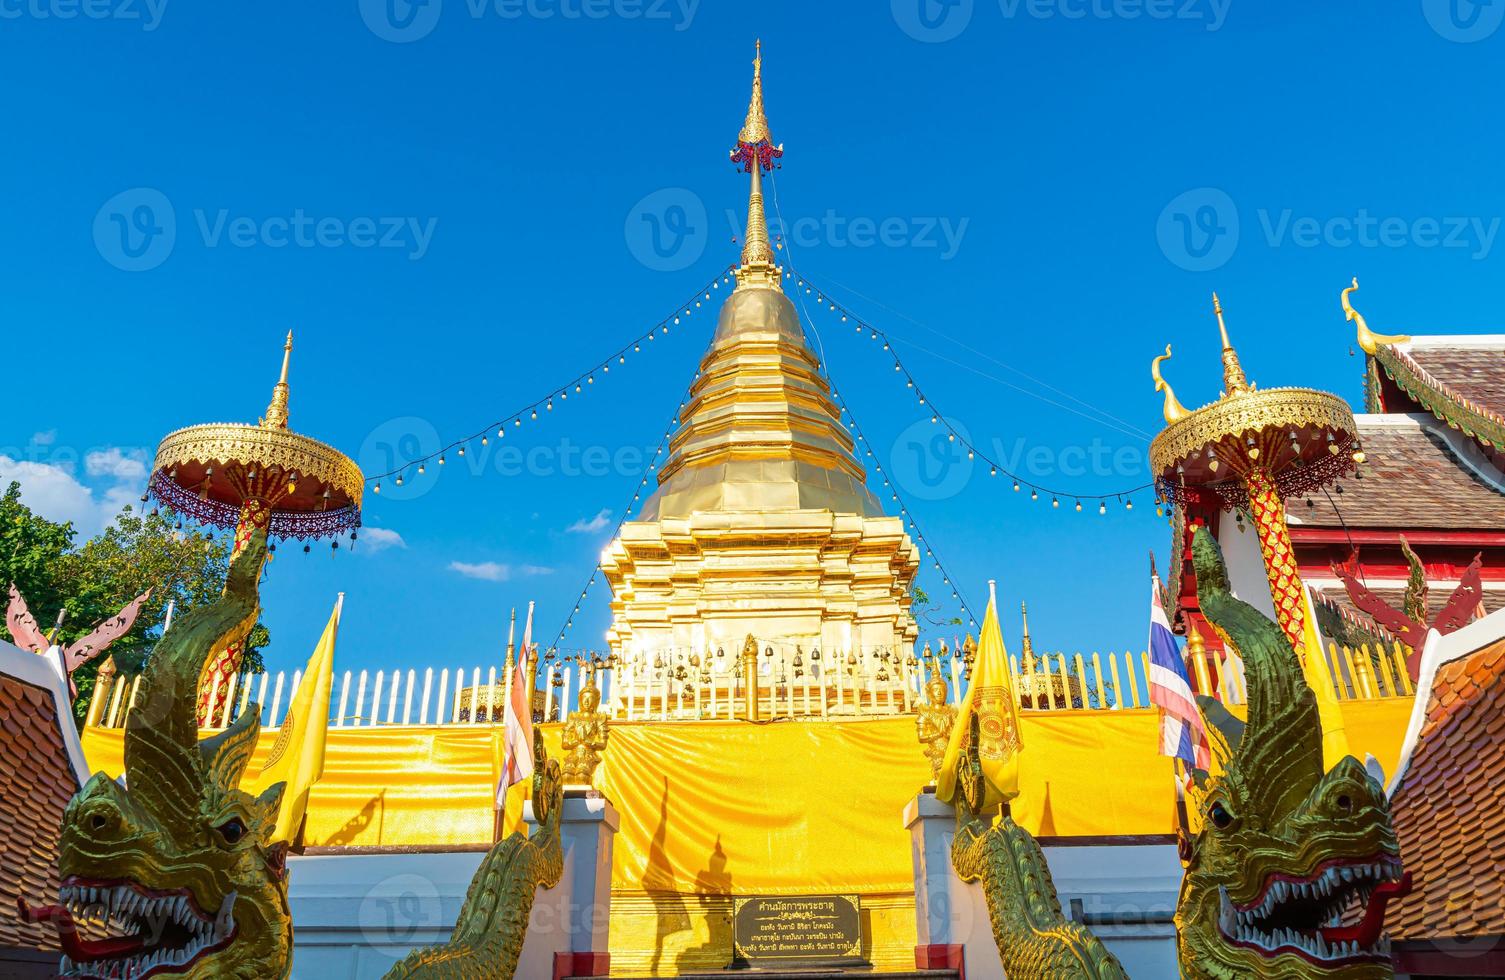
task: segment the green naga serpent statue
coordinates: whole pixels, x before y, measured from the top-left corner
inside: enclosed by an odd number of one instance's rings
[[[1119,962],[1086,927],[1065,917],[1043,852],[1032,836],[1012,819],[1006,808],[996,824],[988,814],[978,813],[978,802],[984,798],[982,768],[978,752],[980,723],[974,713],[967,745],[958,767],[956,810],[958,827],[951,848],[951,861],[962,882],[982,881],[992,926],[1005,973],[1012,980],[1116,980],[1127,976]]]
[[[1189,796],[1201,818],[1201,829],[1182,844],[1186,865],[1176,917],[1182,977],[1224,980],[1246,977],[1355,980],[1393,976],[1388,941],[1382,934],[1386,903],[1410,890],[1383,790],[1356,759],[1347,757],[1325,774],[1322,770],[1322,738],[1316,702],[1291,645],[1276,624],[1232,594],[1221,550],[1206,529],[1198,529],[1192,546],[1201,610],[1245,661],[1249,696],[1247,725],[1210,698],[1198,698],[1222,772],[1214,777],[1198,771]]]
[[[286,884],[286,844],[270,841],[284,785],[278,783],[256,798],[237,788],[259,733],[259,707],[251,704],[228,730],[199,742],[195,699],[201,668],[208,653],[244,639],[258,615],[257,581],[266,546],[265,533],[258,531],[230,568],[224,593],[218,600],[184,615],[157,645],[145,669],[124,733],[125,788],[103,773],[94,774],[66,808],[59,844],[60,903],[21,911],[33,921],[49,921],[57,928],[63,952],[61,976],[102,980],[146,980],[150,978],[283,978],[290,973],[292,934]]]
[[[492,847],[473,878],[449,943],[413,951],[386,974],[386,980],[511,980],[516,970],[537,888],[553,888],[562,876],[563,862],[559,829],[563,784],[559,762],[546,758],[540,733],[534,731],[535,761],[531,799],[538,828],[531,838],[517,831]]]

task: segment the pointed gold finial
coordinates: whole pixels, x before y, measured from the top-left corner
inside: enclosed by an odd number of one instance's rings
[[[1243,394],[1251,389],[1239,362],[1237,354],[1231,343],[1224,319],[1223,311],[1217,293],[1213,292],[1212,296],[1215,314],[1217,318],[1222,344],[1222,358],[1224,369],[1224,381],[1225,397],[1232,397]]]
[[[293,332],[289,330],[284,347],[284,355],[279,380],[274,387],[273,393],[265,415],[260,421],[261,427],[286,429],[288,425],[288,412],[289,390],[288,378],[290,363],[290,355],[293,348]]]
[[[754,145],[764,142],[773,142],[764,109],[761,72],[761,39],[755,42],[754,74],[752,92],[746,118],[738,139],[739,144]]]
[[[1163,410],[1164,417],[1167,424],[1174,423],[1191,414],[1179,401],[1170,385],[1163,378],[1160,367],[1162,361],[1172,358],[1171,344],[1167,344],[1165,354],[1153,359],[1151,367],[1152,377],[1155,383],[1155,392],[1164,391],[1165,399]]]
[[[1032,657],[1033,653],[1032,639],[1030,634],[1027,613],[1027,606],[1025,602],[1021,601],[1022,638],[1021,643],[1021,663]]]
[[[764,110],[761,71],[761,40],[756,45],[752,93],[745,122],[739,134],[737,145],[731,153],[731,160],[751,174],[751,187],[746,228],[740,266],[736,274],[738,286],[781,289],[781,273],[774,260],[774,250],[770,241],[761,183],[763,171],[772,169],[774,161],[783,155],[782,145],[774,146]]]
[[[1356,276],[1352,281],[1352,285],[1342,291],[1341,299],[1347,320],[1356,323],[1357,342],[1367,355],[1375,355],[1379,347],[1410,342],[1411,337],[1407,335],[1386,335],[1375,333],[1368,327],[1363,315],[1353,308],[1350,301],[1350,294],[1358,290],[1359,284]]]

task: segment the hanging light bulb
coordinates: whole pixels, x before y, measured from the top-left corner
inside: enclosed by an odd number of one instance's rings
[[[1053,509],[1059,507],[1059,501],[1058,497],[1053,497],[1051,505]]]
[[[1105,515],[1107,511],[1105,501],[1100,501],[1099,511],[1098,511],[1100,515]]]
[[[373,493],[380,494],[381,489],[381,485],[379,481],[374,484],[373,489]]]

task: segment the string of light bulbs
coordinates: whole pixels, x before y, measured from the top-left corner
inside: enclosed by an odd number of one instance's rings
[[[978,621],[972,609],[958,587],[953,583],[951,575],[944,567],[930,542],[918,525],[906,502],[901,498],[895,485],[883,468],[880,460],[856,420],[849,407],[833,384],[831,388],[831,394],[866,457],[871,460],[876,475],[882,480],[883,486],[899,509],[899,516],[905,520],[925,554],[926,559],[930,561],[941,576],[943,584],[951,589],[953,599],[957,600],[968,617],[970,628],[977,628]]]
[[[610,536],[609,541],[618,539],[623,526],[629,519],[640,500],[649,480],[657,471],[658,463],[679,423],[681,414],[689,401],[689,387],[678,403],[660,440],[655,452]],[[574,619],[602,571],[602,566],[598,560],[576,599],[570,612],[549,646],[543,648],[546,660],[552,661],[558,653],[558,646],[565,633],[572,628]],[[698,368],[691,382],[691,387],[699,376]]]
[[[491,438],[504,439],[509,423],[514,428],[520,428],[524,421],[537,421],[540,412],[553,412],[555,399],[566,402],[572,392],[578,396],[595,383],[596,373],[609,374],[613,364],[624,365],[629,355],[641,353],[644,344],[653,342],[658,336],[667,335],[671,325],[677,326],[712,298],[712,293],[731,281],[734,266],[728,266],[709,281],[689,299],[676,307],[674,312],[656,322],[653,327],[608,357],[577,375],[570,381],[531,403],[429,454],[411,458],[385,472],[368,477],[366,481],[377,495],[381,493],[381,480],[390,479],[398,486],[403,485],[406,473],[411,470],[423,475],[428,464],[444,465],[450,453],[463,457],[471,443],[479,442],[483,446],[488,445]]]
[[[969,461],[979,460],[988,467],[990,477],[1002,476],[1011,481],[1013,491],[1017,493],[1029,489],[1031,500],[1039,500],[1042,494],[1050,496],[1052,508],[1060,508],[1062,498],[1072,499],[1077,512],[1083,511],[1083,501],[1097,502],[1099,514],[1106,514],[1108,500],[1117,500],[1128,512],[1133,510],[1132,495],[1154,488],[1152,481],[1128,489],[1104,494],[1079,494],[1038,484],[1009,469],[983,451],[952,425],[946,416],[926,396],[912,373],[896,352],[890,335],[832,298],[828,292],[818,288],[806,278],[792,273],[785,273],[805,294],[814,296],[817,305],[825,307],[828,312],[838,315],[842,323],[854,323],[857,332],[866,333],[872,341],[881,341],[882,347],[893,359],[894,372],[904,377],[907,388],[915,393],[919,403],[930,411],[930,421],[946,430],[949,441],[959,443],[965,450]]]

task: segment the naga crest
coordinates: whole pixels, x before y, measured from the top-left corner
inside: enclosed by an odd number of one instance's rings
[[[1231,593],[1221,550],[1206,529],[1198,529],[1192,544],[1201,610],[1245,661],[1249,696],[1247,725],[1211,699],[1199,698],[1221,774],[1198,773],[1191,795],[1203,825],[1191,842],[1176,915],[1181,975],[1194,978],[1369,978],[1393,976],[1388,941],[1382,934],[1386,903],[1409,889],[1383,789],[1356,759],[1347,756],[1326,774],[1322,770],[1322,736],[1315,697],[1305,681],[1296,654],[1279,627]]]
[[[138,697],[125,725],[124,750],[126,787],[97,772],[71,801],[65,812],[59,847],[60,904],[26,911],[33,920],[53,922],[63,944],[62,976],[104,980],[160,978],[284,978],[290,973],[292,932],[285,873],[286,843],[270,841],[284,787],[280,782],[256,798],[237,788],[259,732],[259,707],[252,703],[228,730],[199,742],[195,706],[200,669],[211,651],[242,640],[258,615],[257,581],[266,545],[265,531],[257,531],[231,567],[220,599],[185,615],[158,643],[142,675]]]
[[[559,828],[564,794],[560,762],[546,757],[541,732],[534,730],[534,771],[530,797],[538,828],[531,837],[517,831],[491,847],[474,876],[448,943],[414,950],[387,973],[384,980],[511,980],[515,975],[538,887],[551,888],[559,882],[564,867]]]

